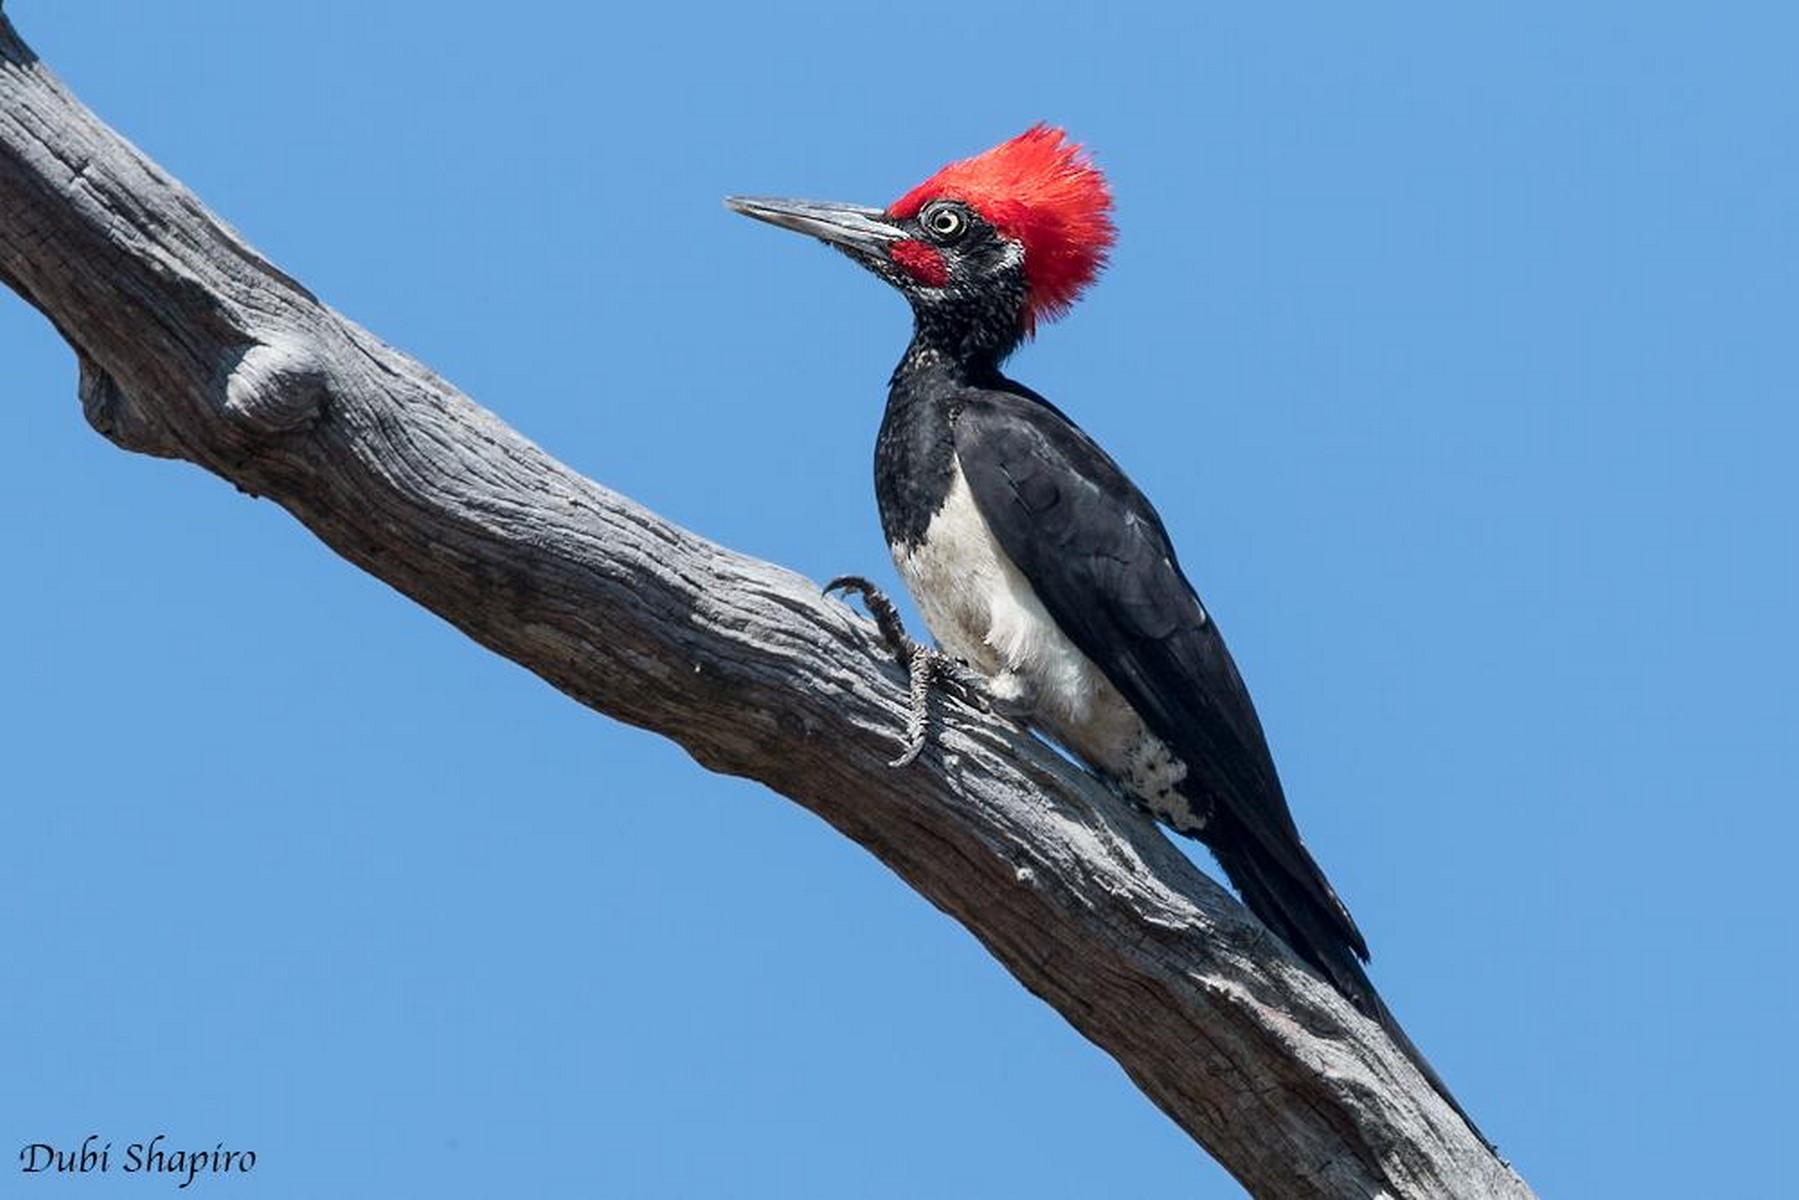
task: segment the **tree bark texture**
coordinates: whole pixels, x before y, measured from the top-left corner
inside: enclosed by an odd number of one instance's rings
[[[96,430],[127,450],[187,460],[284,508],[338,553],[592,709],[676,740],[705,768],[758,780],[824,818],[970,930],[1011,973],[1121,1064],[1139,1088],[1258,1197],[1527,1197],[1530,1189],[1479,1142],[1393,1045],[1139,816],[1058,755],[1006,722],[943,700],[930,749],[907,770],[888,768],[905,716],[905,679],[862,618],[792,572],[733,553],[570,471],[424,367],[324,306],[68,93],[0,16],[0,279],[42,312],[76,351],[83,411]]]

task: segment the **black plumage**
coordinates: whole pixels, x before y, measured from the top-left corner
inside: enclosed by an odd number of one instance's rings
[[[752,216],[819,237],[900,289],[914,308],[914,338],[893,375],[875,455],[875,481],[883,528],[899,568],[941,646],[987,676],[996,693],[1177,830],[1206,843],[1250,910],[1362,1012],[1379,1021],[1451,1105],[1455,1099],[1385,1006],[1364,970],[1367,942],[1299,835],[1250,695],[1215,624],[1183,572],[1160,516],[1109,455],[1054,405],[1001,373],[1000,365],[1039,318],[1066,307],[1097,270],[1111,236],[1104,182],[1056,132],[1038,128],[983,155],[946,168],[885,211],[796,201],[734,200],[733,206]]]

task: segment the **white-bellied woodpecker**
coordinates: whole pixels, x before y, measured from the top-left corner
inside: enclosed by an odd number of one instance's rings
[[[1383,1003],[1362,966],[1369,956],[1363,936],[1298,834],[1251,698],[1213,621],[1187,580],[1156,510],[1104,450],[1050,402],[1001,373],[1001,364],[1038,323],[1064,312],[1101,269],[1114,238],[1109,190],[1099,170],[1059,130],[1040,125],[973,158],[949,164],[885,209],[785,199],[732,198],[735,211],[832,244],[906,295],[914,312],[914,335],[893,375],[874,460],[880,518],[895,561],[942,652],[970,668],[997,703],[1060,743],[1178,832],[1206,843],[1253,913],[1362,1012],[1379,1021],[1446,1100],[1456,1101]],[[917,707],[932,663],[923,653],[911,656]],[[906,760],[918,752],[926,730],[915,710]],[[888,640],[904,642],[887,605]]]

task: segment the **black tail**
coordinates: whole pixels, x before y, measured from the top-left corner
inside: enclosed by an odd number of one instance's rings
[[[1206,842],[1251,911],[1361,1012],[1378,1022],[1439,1095],[1448,1102],[1489,1149],[1495,1149],[1404,1030],[1375,989],[1363,967],[1362,956],[1343,936],[1346,911],[1326,912],[1318,901],[1316,888],[1309,889],[1287,879],[1270,857],[1260,853],[1252,841],[1220,838]]]

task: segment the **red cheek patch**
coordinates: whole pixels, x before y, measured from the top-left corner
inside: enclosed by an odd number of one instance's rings
[[[949,273],[941,253],[934,247],[918,240],[903,240],[893,243],[889,251],[892,261],[919,283],[928,287],[941,287],[948,281]]]

